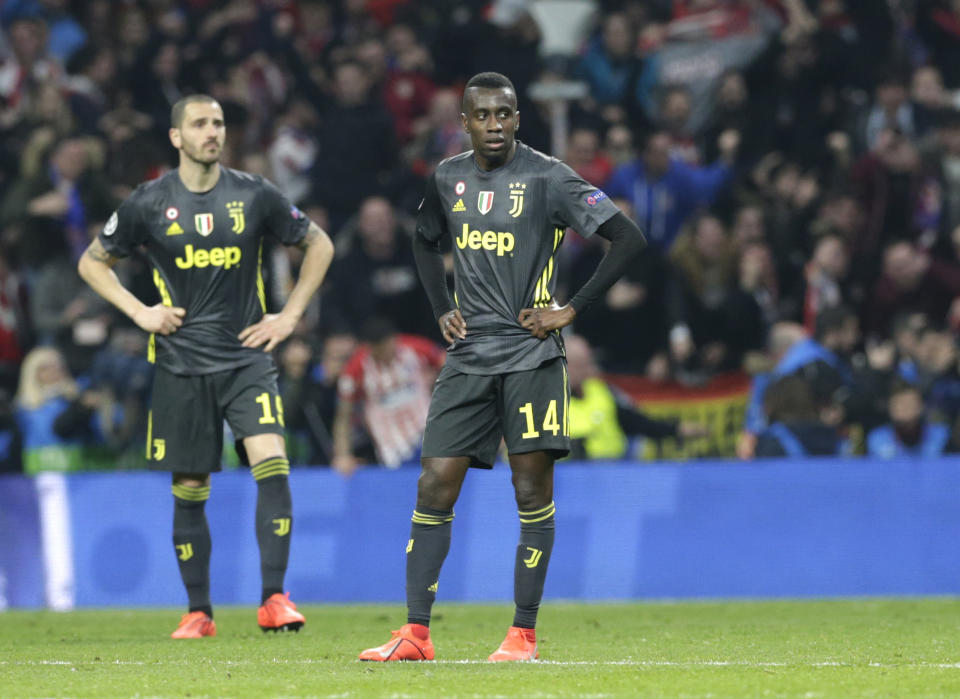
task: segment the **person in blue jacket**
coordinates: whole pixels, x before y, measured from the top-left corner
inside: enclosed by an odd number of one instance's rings
[[[30,351],[24,359],[15,404],[15,417],[22,439],[24,472],[31,476],[43,472],[64,472],[81,470],[90,467],[84,446],[104,443],[122,418],[120,411],[109,395],[101,391],[85,390],[70,376],[61,353],[52,347],[41,346]]]
[[[633,162],[623,165],[614,172],[604,189],[609,197],[629,200],[635,213],[634,218],[645,234],[650,245],[665,253],[670,249],[684,221],[698,209],[711,205],[733,176],[733,164],[741,137],[737,131],[723,131],[718,140],[720,156],[714,164],[704,167],[692,166],[670,156],[672,140],[668,132],[660,130],[650,133],[646,140],[641,156]]]
[[[843,444],[836,429],[826,424],[820,419],[813,389],[808,381],[800,375],[789,375],[779,379],[769,387],[764,396],[764,407],[770,424],[758,435],[755,453],[756,458],[773,457],[797,457],[839,455]]]
[[[944,454],[950,438],[950,431],[948,425],[928,421],[921,391],[918,387],[905,381],[896,381],[892,387],[888,401],[888,407],[890,422],[872,430],[867,437],[867,455],[887,459],[906,456],[930,457]]]

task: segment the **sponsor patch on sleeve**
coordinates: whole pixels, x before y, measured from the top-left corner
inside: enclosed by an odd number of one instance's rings
[[[305,216],[299,208],[295,206],[291,206],[290,211],[291,217],[298,220],[303,219]]]
[[[585,201],[590,207],[594,207],[599,202],[608,197],[602,190],[597,190],[586,197]]]

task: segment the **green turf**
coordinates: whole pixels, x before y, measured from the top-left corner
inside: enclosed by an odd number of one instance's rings
[[[167,636],[180,617],[175,610],[83,611],[66,614],[14,611],[0,614],[0,697],[71,696],[165,696],[488,697],[730,697],[753,696],[796,697],[960,696],[960,600],[956,599],[599,604],[547,604],[542,611],[539,634],[541,662],[518,665],[486,664],[485,657],[499,644],[512,611],[505,605],[440,605],[432,628],[438,663],[364,663],[354,660],[359,649],[385,642],[404,614],[399,606],[303,606],[309,623],[300,634],[262,634],[256,626],[253,608],[217,608],[218,637],[196,641],[172,641]]]

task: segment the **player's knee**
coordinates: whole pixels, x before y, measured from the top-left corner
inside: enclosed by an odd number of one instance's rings
[[[210,483],[210,475],[191,474],[185,473],[173,473],[172,477],[174,485],[180,485],[191,488],[207,487]]]
[[[421,474],[418,483],[418,494],[417,499],[418,507],[424,507],[437,510],[449,510],[453,508],[459,491],[459,485],[443,474],[425,469]]]
[[[517,506],[520,511],[530,511],[539,509],[549,504],[554,499],[549,480],[526,477],[514,477],[513,482]]]

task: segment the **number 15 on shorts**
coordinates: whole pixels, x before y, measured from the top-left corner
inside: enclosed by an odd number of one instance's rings
[[[553,399],[549,403],[543,416],[541,428],[544,432],[549,432],[555,436],[559,434],[561,430],[561,425],[558,419],[558,411],[557,400]],[[518,408],[519,412],[525,417],[526,425],[526,431],[520,435],[522,439],[531,439],[538,438],[540,434],[536,427],[536,417],[534,411],[533,404],[528,402]],[[568,431],[566,423],[564,421],[563,430],[563,435],[568,437]]]

